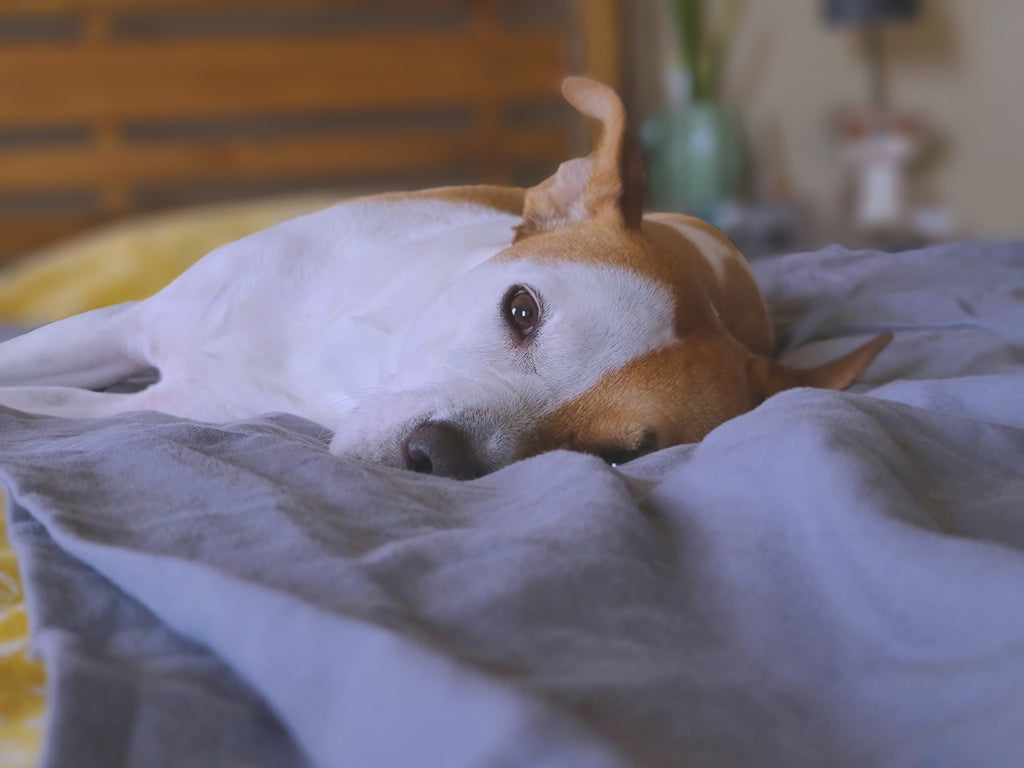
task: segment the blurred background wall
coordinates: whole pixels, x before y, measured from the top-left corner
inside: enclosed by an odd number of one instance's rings
[[[619,11],[613,0],[99,0],[0,0],[0,263],[99,225],[161,210],[315,191],[335,196],[463,183],[534,184],[586,145],[583,123],[561,98],[558,83],[567,72],[587,73],[614,83],[621,69]]]
[[[932,133],[927,147],[908,170],[916,197],[937,209],[949,236],[1019,237],[1024,231],[1024,150],[1020,147],[1024,121],[1024,67],[1021,63],[1024,22],[1024,3],[1016,0],[921,0],[917,19],[883,27],[890,103],[897,108],[924,116]],[[752,150],[754,186],[763,185],[767,164],[782,163],[794,197],[810,211],[812,244],[843,238],[841,215],[845,173],[828,129],[830,113],[842,105],[863,103],[867,97],[867,69],[863,39],[853,30],[823,24],[820,0],[748,0],[740,12],[726,55],[722,98],[738,110]],[[636,115],[650,115],[663,104],[666,46],[672,45],[667,3],[655,0],[627,3],[631,97]]]
[[[589,74],[619,87],[646,143],[653,207],[690,210],[724,227],[751,256],[815,247],[828,242],[900,249],[950,237],[1022,235],[1024,72],[1020,63],[1024,2],[1015,0],[0,0],[0,263],[16,260],[110,223],[165,211],[261,197],[317,193],[319,197],[241,219],[217,228],[197,219],[185,261],[225,239],[344,194],[452,183],[536,183],[586,146],[583,122],[561,99],[557,83],[567,73]],[[873,114],[868,106],[869,47],[860,28],[825,24],[826,4],[855,8],[913,7],[911,19],[881,25],[888,104]],[[695,31],[702,14],[712,29],[703,42],[720,55],[715,71],[687,93],[679,41]],[[186,228],[177,220],[145,243],[163,244]],[[743,149],[711,157],[716,132]],[[711,110],[689,110],[694,95]]]

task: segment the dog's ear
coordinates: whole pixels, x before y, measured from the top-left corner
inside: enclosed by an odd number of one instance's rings
[[[885,332],[839,358],[809,369],[791,369],[762,356],[754,356],[748,361],[747,372],[753,400],[758,403],[781,391],[796,387],[814,387],[840,390],[850,385],[870,364],[879,353],[889,344],[893,337],[891,333]]]
[[[535,233],[553,229],[566,224],[593,218],[606,217],[627,228],[640,228],[646,184],[643,167],[637,147],[630,134],[624,105],[616,93],[606,85],[583,77],[569,77],[563,82],[562,89],[565,99],[584,115],[599,121],[601,130],[595,147],[587,157],[567,161],[561,165],[555,175],[526,192],[523,223],[516,228],[516,241]]]

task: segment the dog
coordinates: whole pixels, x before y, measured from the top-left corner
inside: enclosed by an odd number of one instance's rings
[[[884,333],[836,360],[809,370],[790,370],[771,359],[774,343],[768,311],[742,255],[724,234],[700,220],[679,214],[643,214],[644,171],[628,134],[625,108],[612,88],[573,76],[563,82],[563,95],[578,111],[600,123],[600,136],[589,156],[565,161],[553,176],[531,189],[470,186],[362,197],[270,228],[211,252],[162,290],[145,300],[90,311],[47,325],[0,345],[0,404],[30,412],[76,418],[98,417],[138,410],[153,410],[217,424],[277,410],[300,415],[335,431],[330,451],[339,455],[461,480],[478,477],[522,458],[559,448],[593,453],[614,464],[675,444],[695,442],[725,421],[750,410],[779,390],[797,386],[845,388],[892,339]],[[100,391],[148,366],[159,370],[159,381],[136,393]]]

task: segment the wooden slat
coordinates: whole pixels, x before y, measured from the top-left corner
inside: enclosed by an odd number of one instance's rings
[[[496,140],[501,131],[499,114],[502,96],[501,92],[493,89],[479,94],[475,112],[475,132],[489,142],[487,146],[482,147],[481,179],[485,184],[499,184],[506,168],[500,149],[496,144]],[[489,48],[493,46],[495,40],[500,33],[496,0],[476,0],[470,22],[470,34],[473,39]]]
[[[468,162],[479,163],[492,151],[492,140],[471,131],[431,130],[397,134],[349,134],[303,138],[235,139],[198,142],[164,142],[122,146],[103,153],[84,148],[49,149],[37,151],[0,152],[0,190],[36,191],[59,187],[98,185],[114,180],[123,185],[160,181],[229,180],[281,176],[328,175],[437,168]],[[536,159],[563,160],[568,146],[566,132],[557,126],[530,126],[494,138],[504,162]]]
[[[397,12],[409,7],[442,7],[473,2],[477,0],[0,0],[0,13],[33,13],[72,12],[86,10],[132,11],[168,10],[175,11],[196,9],[200,10],[251,9],[271,10],[280,9],[292,10],[340,7],[368,7]]]
[[[620,34],[621,24],[620,6],[618,0],[579,0],[579,19],[585,50],[586,74],[607,84],[619,91],[622,84],[622,75],[620,50],[621,44]]]
[[[54,214],[39,216],[0,217],[0,265],[19,254],[87,228],[101,219],[97,214]]]
[[[560,35],[550,30],[507,31],[483,41],[455,33],[331,36],[288,39],[154,41],[134,43],[5,46],[0,51],[0,122],[18,123],[96,118],[169,118],[199,114],[212,116],[259,110],[315,109],[368,109],[471,101],[497,92],[507,99],[539,98],[556,93],[562,53]]]
[[[436,177],[455,167],[499,183],[517,168],[553,168],[570,154],[571,128],[563,122],[511,123],[503,117],[512,106],[559,101],[558,85],[568,66],[615,84],[619,76],[616,0],[563,0],[576,6],[573,28],[505,25],[503,5],[518,0],[0,0],[0,15],[37,12],[64,14],[83,20],[83,39],[46,42],[25,40],[0,47],[0,125],[16,131],[51,125],[89,125],[92,143],[23,145],[0,152],[0,196],[44,199],[72,188],[90,191],[99,210],[75,212],[65,209],[29,215],[0,215],[0,259],[164,199],[147,193],[168,189],[270,189],[277,183],[334,183],[347,178]],[[187,140],[183,134],[155,141],[128,141],[130,123],[153,125],[247,124],[264,118],[288,120],[318,115],[445,111],[471,110],[472,122],[426,124],[399,131],[348,128],[345,133],[263,137],[215,135]],[[217,26],[236,13],[300,14],[313,8],[352,13],[353,28],[251,25],[237,34]],[[167,14],[171,31],[146,36],[124,19]],[[201,27],[208,11],[216,24],[190,38],[173,25],[181,10]],[[403,8],[419,14],[413,23]]]

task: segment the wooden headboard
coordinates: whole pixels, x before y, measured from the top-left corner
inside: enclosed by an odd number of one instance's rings
[[[535,183],[580,146],[581,121],[559,98],[558,84],[567,72],[585,73],[619,85],[616,0],[220,0],[8,0],[0,5],[0,262],[94,224],[137,211],[298,190],[404,188],[449,183]]]

